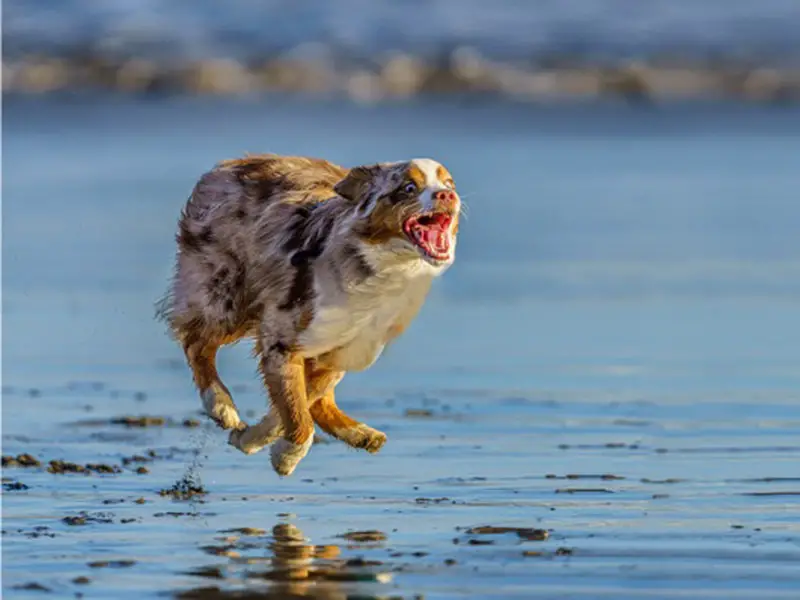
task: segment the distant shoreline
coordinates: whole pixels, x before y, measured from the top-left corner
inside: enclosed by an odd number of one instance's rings
[[[401,53],[368,65],[315,58],[268,57],[245,61],[215,59],[168,62],[134,58],[116,59],[103,55],[60,56],[31,55],[3,62],[3,92],[37,95],[66,92],[112,92],[138,96],[198,95],[241,96],[274,92],[305,96],[348,98],[356,102],[369,103],[431,95],[475,95],[544,103],[572,99],[620,98],[632,102],[666,102],[680,100],[732,99],[761,103],[800,103],[800,66],[765,66],[742,60],[692,61],[666,58],[599,64],[567,57],[526,65],[488,59],[471,48],[458,48],[441,60],[426,60]]]

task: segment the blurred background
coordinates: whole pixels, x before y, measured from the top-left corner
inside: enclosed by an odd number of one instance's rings
[[[669,98],[727,97],[783,102],[798,97],[797,61],[800,51],[797,29],[800,9],[794,0],[767,0],[757,3],[746,0],[585,0],[573,3],[548,0],[485,2],[481,0],[409,0],[394,2],[291,0],[234,0],[223,3],[182,0],[65,0],[58,2],[7,1],[4,5],[3,87],[7,90],[38,93],[65,90],[87,93],[102,91],[149,95],[188,94],[245,94],[264,90],[347,97],[363,102],[447,92],[542,101],[559,96],[586,98],[610,96]]]
[[[765,518],[796,551],[797,527],[777,498],[756,506],[704,493],[729,494],[732,478],[770,476],[796,482],[800,281],[800,8],[798,0],[396,0],[226,0],[4,0],[3,5],[3,444],[26,449],[26,439],[59,457],[93,451],[114,455],[118,438],[91,438],[61,427],[89,397],[95,410],[194,414],[200,407],[182,356],[152,315],[172,268],[177,217],[197,178],[219,160],[251,152],[314,155],[348,166],[429,155],[448,166],[467,205],[455,266],[437,284],[419,319],[371,370],[344,379],[341,404],[391,434],[380,463],[348,455],[337,446],[310,454],[304,477],[336,471],[342,480],[325,488],[338,499],[408,487],[433,494],[502,506],[518,492],[533,502],[554,502],[545,473],[618,471],[630,480],[690,478],[666,519],[647,522],[680,552],[718,541],[715,519]],[[602,520],[620,547],[635,547],[620,523],[656,495],[644,484],[627,495],[621,513],[567,499],[547,521],[584,549],[594,543],[584,534]],[[247,346],[224,351],[220,368],[249,418],[260,416],[265,402]],[[796,587],[796,554],[770,573],[756,559],[727,561],[723,543],[718,584]],[[266,488],[266,458],[241,463],[219,449],[205,471],[243,494]],[[443,400],[465,418],[410,424],[402,409],[423,407],[438,416]],[[641,576],[681,579],[696,556],[683,565],[639,564]],[[380,518],[376,508],[342,504],[343,514]],[[25,523],[30,506],[4,499],[4,507]],[[91,506],[91,496],[74,487],[69,509]],[[454,476],[485,478],[461,491],[450,485]],[[302,494],[295,480],[279,482],[285,493]],[[19,578],[30,565],[18,552],[14,568]],[[118,404],[133,391],[150,404]],[[297,502],[301,519],[319,509]],[[531,476],[499,485],[494,476]],[[312,537],[331,532],[305,523]]]
[[[176,215],[197,177],[218,160],[251,151],[317,155],[345,165],[429,155],[449,165],[470,208],[456,267],[437,289],[441,301],[477,306],[492,315],[469,325],[487,328],[482,334],[499,348],[519,351],[520,362],[582,356],[591,361],[608,352],[622,360],[679,360],[685,356],[785,357],[786,328],[765,329],[776,311],[737,314],[736,327],[718,307],[722,301],[757,303],[795,301],[800,291],[800,244],[797,239],[800,72],[800,4],[792,0],[650,0],[535,1],[411,0],[402,2],[237,0],[223,3],[170,0],[29,2],[8,0],[3,12],[4,164],[4,308],[8,316],[5,357],[39,369],[41,361],[87,358],[125,362],[166,348],[149,312],[170,271]],[[646,324],[653,332],[625,325],[630,307],[599,319],[593,312],[563,313],[564,299],[599,309],[666,302],[666,313]],[[526,312],[524,328],[506,314],[512,302],[540,304],[563,315],[563,324]],[[711,314],[678,315],[677,299],[711,306]],[[72,347],[42,345],[30,328],[72,340]],[[729,337],[741,328],[753,327],[747,343],[733,344]],[[88,321],[55,318],[57,311],[86,312]],[[447,331],[433,338],[446,350]],[[719,335],[706,334],[718,317]]]

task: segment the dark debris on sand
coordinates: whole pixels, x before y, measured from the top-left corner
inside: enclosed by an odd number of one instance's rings
[[[232,544],[228,544],[226,545],[211,545],[201,546],[200,550],[208,554],[216,556],[239,557],[239,553],[236,550],[236,546]]]
[[[70,526],[82,526],[94,523],[98,523],[109,524],[113,523],[113,515],[109,513],[101,513],[91,514],[86,512],[82,512],[75,516],[69,516],[62,518],[62,522]]]
[[[34,591],[51,592],[51,589],[39,583],[35,582],[29,582],[29,583],[13,586],[13,590],[28,591]]]
[[[56,534],[50,531],[50,528],[47,526],[37,526],[27,531],[23,529],[16,530],[16,533],[20,534],[29,539],[34,539],[44,537],[51,538],[55,538]],[[7,533],[4,529],[3,533],[4,535]]]
[[[148,449],[145,453],[122,457],[121,462],[124,467],[128,467],[140,474],[148,472],[146,468],[142,471],[142,465],[150,463],[159,460],[172,459],[179,450],[176,448],[169,448],[164,454],[152,449]]]
[[[165,425],[167,421],[164,417],[156,416],[123,416],[110,419],[110,423],[116,425],[123,425],[127,427],[157,427]]]
[[[102,504],[107,505],[120,504],[125,503],[125,499],[123,498],[110,498],[102,501]]]
[[[136,564],[136,561],[132,560],[104,560],[102,561],[97,561],[86,563],[91,568],[123,568],[130,567]]]
[[[611,494],[615,492],[611,489],[605,488],[559,488],[554,491],[558,494],[568,493],[566,494],[587,493],[592,493]]]
[[[219,533],[237,534],[247,536],[260,536],[266,534],[266,530],[260,528],[244,527],[234,528],[222,530]]]
[[[75,473],[89,473],[88,469],[82,465],[61,460],[51,460],[47,469],[47,471],[54,474]]]
[[[84,465],[61,460],[51,460],[47,469],[48,472],[54,474],[77,473],[88,474],[92,473],[105,474],[117,474],[123,472],[119,466],[99,463],[91,463]]]
[[[209,492],[203,487],[201,482],[195,480],[191,475],[187,474],[184,478],[175,483],[171,488],[159,490],[159,495],[175,499],[186,500],[195,498],[206,494]]]
[[[7,479],[4,478],[2,485],[3,491],[21,491],[28,490],[29,486],[19,481]]]
[[[491,540],[473,538],[468,540],[468,545],[476,546],[481,545],[493,545],[495,542]]]
[[[121,425],[130,428],[162,427],[165,426],[174,427],[195,428],[201,426],[201,422],[193,418],[186,418],[179,421],[175,421],[169,418],[161,416],[143,415],[138,416],[126,415],[112,418],[107,422],[113,425]]]
[[[612,480],[624,480],[625,477],[607,473],[605,474],[568,474],[564,476],[558,476],[554,474],[548,474],[544,477],[547,479],[563,479],[570,480],[587,479]]]
[[[78,474],[89,475],[93,473],[112,475],[123,473],[123,469],[118,465],[98,462],[94,463],[81,464],[61,459],[46,460],[46,472],[53,474]],[[171,448],[167,454],[160,454],[153,450],[148,450],[143,454],[138,454],[121,458],[122,467],[128,467],[133,472],[140,475],[149,473],[149,469],[141,465],[160,459],[171,459],[179,449]],[[43,467],[42,461],[29,454],[21,454],[17,456],[9,455],[2,456],[2,467],[7,468],[39,468]],[[22,483],[16,484],[12,479],[3,479],[4,489],[11,491],[27,489]]]
[[[349,541],[362,543],[367,542],[381,542],[387,540],[387,535],[381,531],[373,530],[369,530],[365,531],[354,531],[345,533],[338,536]]]
[[[419,497],[415,499],[415,503],[421,505],[434,504],[438,504],[447,503],[456,504],[456,501],[451,499],[447,497],[433,498]]]
[[[38,459],[29,454],[21,454],[15,457],[11,455],[6,455],[2,456],[2,468],[11,467],[19,467],[23,468],[36,467],[40,467],[41,463]]]
[[[433,417],[434,415],[433,411],[428,409],[419,409],[409,408],[411,409],[406,409],[404,413],[406,417],[427,418]]]
[[[86,465],[86,469],[93,472],[103,474],[115,474],[123,471],[116,465],[111,465],[95,463],[90,463]]]
[[[569,556],[573,555],[573,549],[565,547],[558,547],[554,552],[550,552],[527,550],[523,551],[522,554],[523,557],[542,557],[565,556]]]
[[[133,455],[129,457],[123,457],[121,461],[124,466],[129,466],[136,463],[148,463],[154,461],[157,455],[156,455],[155,451],[151,450],[147,452],[147,456],[139,455]]]
[[[550,534],[546,529],[510,527],[482,526],[478,526],[467,529],[465,533],[469,535],[499,535],[511,533],[516,534],[519,539],[529,541],[543,541],[548,539]]]
[[[218,566],[201,566],[187,571],[186,574],[192,576],[213,579],[225,579],[226,577],[222,568]],[[179,595],[178,597],[183,597]]]
[[[168,517],[178,518],[179,517],[209,517],[216,516],[216,513],[210,512],[201,513],[199,512],[188,512],[170,511],[165,512],[157,512],[152,515],[157,518]]]

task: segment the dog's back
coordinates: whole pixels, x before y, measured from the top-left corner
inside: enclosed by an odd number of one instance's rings
[[[159,314],[168,324],[175,337],[182,340],[194,330],[201,329],[204,335],[227,339],[245,336],[252,316],[248,314],[257,295],[270,290],[254,290],[248,283],[248,270],[252,276],[253,264],[270,273],[270,278],[259,283],[278,289],[285,287],[279,241],[297,217],[297,206],[322,202],[334,196],[333,186],[347,174],[347,169],[321,159],[264,154],[222,161],[200,178],[183,208],[179,221],[177,237],[178,253],[175,276],[170,290],[159,306]]]

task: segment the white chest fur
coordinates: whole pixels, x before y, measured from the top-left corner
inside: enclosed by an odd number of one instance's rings
[[[414,317],[423,303],[431,285],[432,275],[420,274],[410,278],[404,274],[393,277],[386,276],[367,283],[349,293],[318,290],[314,317],[308,328],[302,333],[299,340],[302,353],[308,357],[317,357],[329,353],[330,367],[345,371],[359,371],[367,368],[375,362],[383,350],[392,329],[396,327],[404,328]]]

